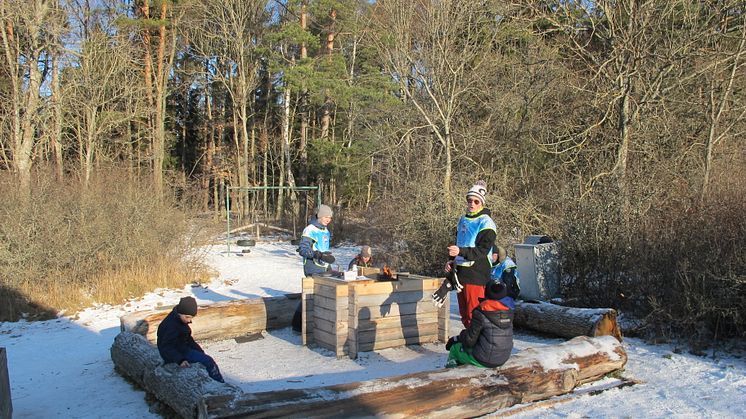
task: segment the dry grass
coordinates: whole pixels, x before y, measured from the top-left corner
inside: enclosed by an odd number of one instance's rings
[[[41,318],[50,317],[59,311],[72,313],[93,303],[119,303],[153,289],[165,287],[180,287],[187,283],[202,281],[207,275],[199,261],[189,256],[197,236],[184,214],[170,201],[158,198],[145,181],[129,177],[127,173],[114,170],[105,176],[101,174],[85,191],[75,179],[64,183],[52,181],[50,176],[39,174],[28,197],[20,194],[15,186],[14,179],[6,174],[0,181],[0,234],[0,320],[14,320],[24,316]]]

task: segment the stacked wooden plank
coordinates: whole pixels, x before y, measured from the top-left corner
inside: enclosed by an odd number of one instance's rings
[[[330,350],[340,357],[348,353],[348,340],[349,302],[349,285],[352,283],[334,278],[313,277],[313,309],[306,314],[311,314],[312,322],[313,343],[320,347]]]
[[[312,343],[332,351],[339,357],[346,355],[355,358],[358,352],[376,350],[393,347],[448,340],[448,304],[439,309],[432,305],[431,295],[440,284],[441,279],[412,275],[399,275],[400,280],[379,282],[373,279],[348,281],[327,277],[304,278],[303,294],[304,308],[304,344]]]

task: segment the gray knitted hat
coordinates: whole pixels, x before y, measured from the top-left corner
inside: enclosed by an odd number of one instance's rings
[[[317,211],[317,218],[326,217],[333,217],[333,213],[332,208],[327,205],[323,204],[321,205],[320,205]]]

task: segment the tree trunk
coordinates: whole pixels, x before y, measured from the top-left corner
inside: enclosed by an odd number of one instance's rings
[[[308,154],[307,149],[308,135],[308,122],[309,118],[308,105],[308,89],[302,88],[299,96],[300,116],[300,123],[299,144],[298,149],[300,157],[299,178],[299,182],[301,186],[308,186]],[[301,5],[300,26],[304,32],[307,28],[307,5],[305,0]],[[307,48],[305,42],[301,44],[300,53],[300,59],[303,60],[307,59]]]
[[[62,145],[62,107],[60,97],[59,68],[59,56],[55,53],[52,60],[51,105],[52,103],[53,121],[51,136],[51,140],[55,164],[55,171],[58,182],[62,180],[64,176],[64,169]]]
[[[591,309],[562,306],[544,302],[530,302],[520,301],[516,303],[514,325],[561,337],[570,338],[581,336],[593,337],[610,335],[621,341],[622,335],[616,321],[616,310],[608,308]]]
[[[289,155],[289,142],[291,125],[290,122],[290,106],[291,94],[289,85],[286,82],[283,98],[283,109],[281,125],[281,132],[282,140],[280,162],[280,176],[278,186],[285,186],[285,177],[289,172],[292,177],[292,171],[285,167],[290,166]],[[284,197],[285,195],[282,189],[278,189],[278,201],[275,216],[278,220],[282,213],[284,205]],[[290,177],[288,177],[288,184],[290,181]]]
[[[157,349],[140,335],[122,331],[115,339],[110,352],[116,371],[132,380],[142,388],[173,409],[176,413],[185,418],[194,418],[201,400],[207,395],[220,395],[224,397],[240,394],[241,390],[235,386],[218,382],[210,378],[205,368],[200,364],[196,363],[188,368],[182,368],[173,363],[164,365]]]
[[[279,417],[297,415],[300,411],[304,417],[472,417],[484,415],[521,403],[528,403],[571,392],[577,385],[596,380],[625,366],[627,357],[622,345],[614,338],[605,336],[596,338],[579,337],[560,344],[526,349],[513,356],[505,365],[494,369],[466,367],[428,371],[367,381],[306,389],[232,395],[206,396],[200,404],[199,413],[200,418]]]
[[[271,330],[290,326],[294,311],[299,302],[300,294],[288,294],[280,297],[267,297],[212,304],[199,309],[199,315],[193,320],[192,329],[192,336],[197,340],[221,340],[235,337],[264,330]],[[151,342],[155,343],[157,328],[161,321],[169,314],[170,310],[160,311],[146,311],[133,313],[120,317],[120,330],[135,333],[145,336]]]

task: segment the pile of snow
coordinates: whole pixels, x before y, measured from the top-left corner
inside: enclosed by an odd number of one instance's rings
[[[283,243],[259,243],[250,253],[242,254],[240,249],[232,245],[230,254],[225,245],[215,245],[205,249],[205,260],[217,273],[210,283],[178,290],[159,290],[119,306],[98,305],[81,312],[75,320],[68,318],[39,322],[0,323],[0,347],[7,347],[14,418],[103,418],[122,417],[159,418],[157,414],[150,412],[143,392],[129,384],[114,371],[108,350],[119,329],[119,317],[129,312],[174,306],[182,296],[193,295],[200,304],[261,296],[274,296],[301,291],[302,264],[294,246]],[[677,352],[673,345],[650,345],[636,339],[625,339],[629,360],[624,376],[645,382],[640,385],[610,390],[594,396],[583,396],[569,402],[524,413],[517,417],[695,417],[741,417],[746,408],[746,363],[735,353],[702,357]],[[300,337],[288,329],[264,332],[264,339],[239,344],[231,340],[203,344],[204,349],[215,358],[227,380],[250,392],[329,385],[440,368],[444,365],[447,354],[442,344],[430,344],[363,353],[355,360],[335,358],[330,351],[302,347]],[[515,351],[559,341],[517,332],[515,339]],[[345,267],[359,249],[351,246],[333,249],[340,266]],[[460,329],[455,298],[451,298],[451,333],[456,334]]]

